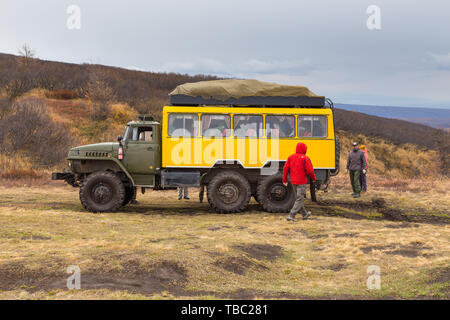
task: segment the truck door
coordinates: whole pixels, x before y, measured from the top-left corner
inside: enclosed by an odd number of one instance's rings
[[[123,162],[129,172],[133,177],[137,185],[154,185],[154,177],[155,171],[159,157],[160,150],[159,146],[159,142],[156,136],[156,126],[138,126],[132,127],[124,143],[124,155]]]

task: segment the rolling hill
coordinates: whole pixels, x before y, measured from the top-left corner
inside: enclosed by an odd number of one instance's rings
[[[336,107],[344,110],[353,111],[386,118],[391,118],[409,121],[426,125],[437,128],[441,128],[446,130],[450,130],[450,109],[438,108],[399,107],[368,105],[360,105],[336,103]]]

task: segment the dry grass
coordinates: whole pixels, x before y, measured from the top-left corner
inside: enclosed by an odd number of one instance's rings
[[[341,147],[341,158],[340,160],[341,170],[345,170],[348,154],[351,150],[353,140],[366,145],[369,157],[368,166],[369,172],[373,173],[394,179],[405,179],[423,177],[439,177],[442,173],[442,165],[438,151],[424,149],[417,146],[408,144],[399,146],[379,138],[367,137],[361,134],[357,135],[342,131],[338,131]]]
[[[28,179],[37,179],[42,178],[43,174],[42,173],[32,169],[18,169],[12,168],[14,169],[9,169],[4,171],[0,173],[0,178],[5,179],[15,180],[23,178]]]
[[[65,89],[61,89],[57,90],[46,90],[45,94],[45,98],[46,97],[50,99],[69,100],[75,99],[80,97],[79,96],[78,93],[74,91]]]
[[[417,208],[426,208],[428,214],[449,217],[449,194],[442,194],[442,203],[435,208],[446,208],[445,212],[430,213],[435,206],[420,202],[416,193],[406,191],[401,193],[372,191],[358,200],[350,198],[346,189],[339,189],[339,184],[318,196],[321,202],[329,201],[329,205],[306,203],[315,214],[311,220],[287,223],[284,215],[261,212],[257,204],[252,203],[246,213],[222,215],[211,212],[207,204],[198,204],[194,190],[190,201],[177,201],[175,191],[149,192],[138,197],[140,204],[126,207],[119,213],[92,214],[84,211],[79,204],[77,190],[55,182],[50,186],[38,188],[0,188],[0,274],[1,298],[74,299],[104,299],[239,298],[354,298],[372,299],[384,297],[401,298],[449,298],[448,267],[450,260],[450,236],[448,223],[427,223],[395,222],[384,219],[375,209],[363,207],[375,198],[383,197],[388,208],[406,203],[404,214],[414,216]],[[81,290],[67,290],[64,285],[68,275],[64,272],[69,265],[78,265],[81,269]],[[368,265],[378,265],[381,269],[382,289],[369,291],[366,286]]]

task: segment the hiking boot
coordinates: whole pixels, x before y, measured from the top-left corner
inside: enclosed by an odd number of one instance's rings
[[[355,198],[359,198],[360,196],[360,194],[358,193],[356,193],[352,196]]]
[[[305,212],[307,213],[302,215],[303,216],[303,220],[305,220],[309,217],[311,216],[311,211],[307,211],[309,212]]]
[[[185,201],[186,200],[187,200],[191,199],[187,196],[184,196]]]
[[[178,200],[181,200],[182,198],[182,196],[178,196]]]
[[[130,201],[130,204],[139,204],[139,202],[137,200],[133,199]]]
[[[287,218],[287,221],[291,221],[295,222],[298,221],[295,217],[289,215]]]

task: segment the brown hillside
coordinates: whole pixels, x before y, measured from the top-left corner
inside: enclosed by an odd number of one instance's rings
[[[335,116],[335,122],[337,130],[344,130],[356,134],[360,133],[369,136],[378,137],[390,140],[394,143],[399,144],[411,143],[426,148],[435,148],[437,143],[447,140],[448,141],[450,137],[445,131],[424,125],[396,119],[390,119],[347,110],[336,109]]]
[[[85,97],[88,89],[88,84],[94,79],[100,79],[112,88],[118,100],[133,105],[139,112],[155,112],[157,107],[168,103],[168,93],[178,85],[188,82],[217,79],[216,77],[202,75],[190,76],[185,74],[167,73],[143,72],[108,66],[88,64],[75,64],[33,59],[25,62],[23,57],[0,53],[0,88],[6,89],[7,95],[11,98],[17,97],[34,88],[40,88],[50,90],[69,90],[66,94],[70,96],[70,91],[75,92],[80,97]]]
[[[361,134],[368,137],[378,137],[392,142],[397,145],[412,144],[427,149],[434,149],[439,152],[435,159],[439,164],[442,173],[448,176],[450,169],[450,134],[446,131],[411,122],[401,120],[384,118],[346,110],[336,109],[335,114],[335,120],[336,128],[354,134]]]

